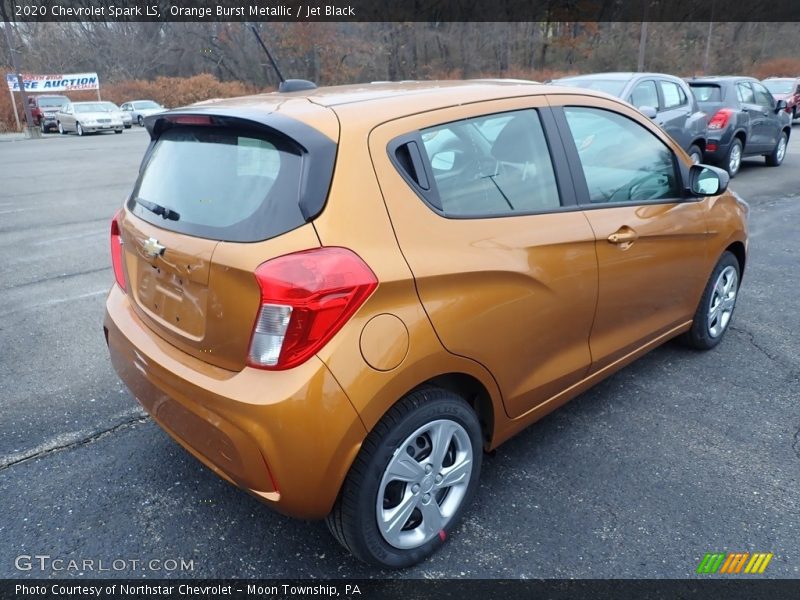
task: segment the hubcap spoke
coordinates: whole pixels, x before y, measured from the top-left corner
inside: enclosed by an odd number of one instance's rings
[[[437,484],[439,488],[446,488],[462,482],[466,478],[470,477],[472,466],[472,460],[465,458],[448,468],[442,471],[442,478],[441,482]]]
[[[398,506],[390,510],[384,512],[385,533],[394,537],[399,533],[412,514],[418,503],[418,498],[408,490],[404,498]]]
[[[420,502],[419,507],[423,516],[422,525],[426,533],[426,537],[430,538],[437,534],[443,529],[444,523],[444,519],[438,504],[432,497],[428,503]]]
[[[405,449],[401,449],[390,463],[387,468],[386,474],[390,480],[395,480],[405,482],[409,482],[416,481],[426,474],[423,467],[417,460],[405,453]]]
[[[432,450],[430,459],[435,471],[439,472],[442,468],[442,464],[453,437],[455,430],[455,424],[450,421],[444,421],[435,428],[430,431]]]

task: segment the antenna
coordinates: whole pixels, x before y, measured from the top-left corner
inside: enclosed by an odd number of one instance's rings
[[[278,88],[278,92],[291,92],[296,91],[316,89],[316,84],[310,81],[299,79],[292,79],[286,80],[283,76],[275,60],[262,40],[255,27],[251,25],[251,29],[267,56],[280,81]]]
[[[263,49],[267,56],[279,79],[280,83],[284,83],[286,81],[281,72],[276,62],[273,58],[271,54],[258,33],[255,26],[251,26],[251,30],[252,30],[257,40]]]

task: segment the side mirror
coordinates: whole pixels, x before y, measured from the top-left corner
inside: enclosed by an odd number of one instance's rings
[[[638,109],[643,115],[651,119],[655,119],[657,115],[657,111],[654,107],[650,106],[642,106]]]
[[[788,106],[786,100],[782,99],[776,101],[776,109],[775,107],[776,112],[780,112],[781,110],[785,110]]]
[[[726,190],[730,179],[727,172],[719,168],[701,164],[695,164],[690,167],[689,174],[690,192],[696,196],[714,196],[720,194]]]

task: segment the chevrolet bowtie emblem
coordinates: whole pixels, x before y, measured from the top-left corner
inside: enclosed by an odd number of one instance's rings
[[[143,251],[148,257],[153,258],[163,255],[166,247],[160,244],[157,239],[150,237],[144,242],[143,247]]]

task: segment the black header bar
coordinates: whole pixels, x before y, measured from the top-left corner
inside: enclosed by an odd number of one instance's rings
[[[356,22],[404,21],[413,22],[517,22],[521,21],[578,22],[788,22],[800,22],[800,0],[754,0],[749,2],[725,0],[213,0],[0,0],[10,21],[62,22],[71,21],[115,21],[156,22],[163,21],[210,22],[243,21],[262,22],[342,21]]]

